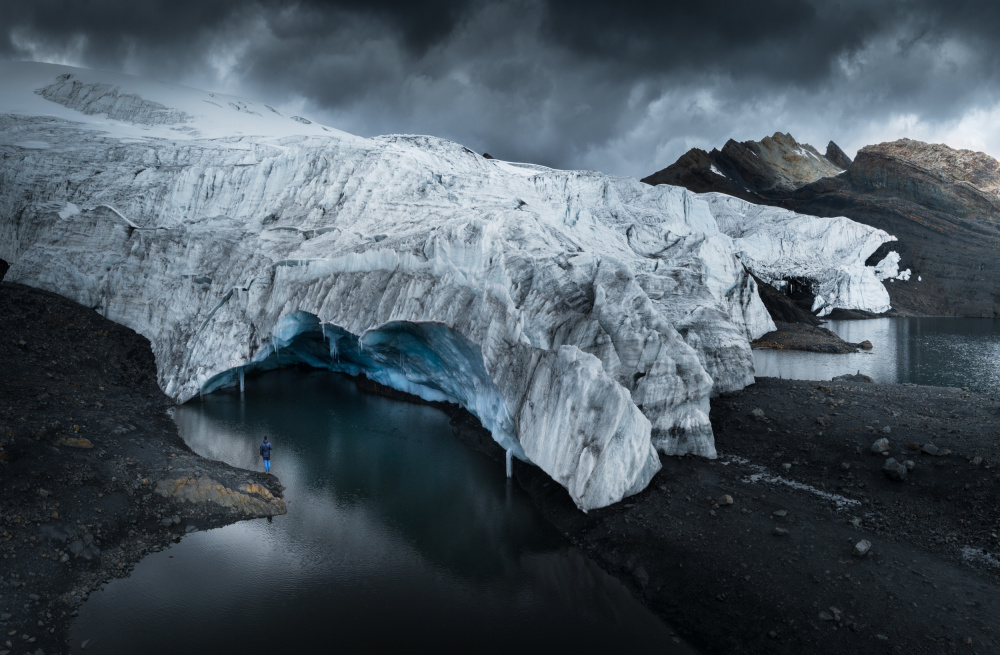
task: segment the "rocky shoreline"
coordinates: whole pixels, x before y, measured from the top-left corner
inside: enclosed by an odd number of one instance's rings
[[[532,466],[515,465],[516,479],[560,532],[626,585],[695,648],[705,653],[943,653],[1000,653],[1000,470],[1000,450],[994,426],[1000,416],[999,399],[956,389],[866,384],[860,379],[829,383],[761,379],[747,390],[713,399],[711,417],[720,459],[660,457],[664,468],[645,491],[609,508],[580,513],[564,490]],[[171,404],[155,385],[153,360],[146,340],[59,296],[7,283],[0,285],[0,367],[17,373],[0,379],[0,552],[3,574],[0,583],[0,653],[65,653],[67,628],[80,602],[107,579],[126,576],[135,562],[189,532],[284,510],[277,479],[197,457],[181,441],[167,412]],[[489,458],[504,455],[473,416],[454,406],[438,405],[451,416],[455,436]],[[889,459],[912,463],[898,482],[883,472]],[[385,393],[377,384],[357,381],[366,392]],[[887,450],[871,447],[882,438]],[[857,544],[871,544],[862,556]]]
[[[863,341],[859,343],[847,342],[829,329],[804,323],[788,323],[776,321],[776,330],[767,333],[750,343],[753,349],[784,349],[833,354],[847,354],[856,352],[860,350],[869,350],[873,347],[870,341]]]
[[[0,653],[66,653],[68,628],[81,601],[111,578],[125,577],[145,554],[165,548],[184,534],[245,519],[285,513],[280,482],[272,476],[242,470],[196,456],[180,438],[167,410],[174,404],[156,386],[154,360],[147,340],[60,296],[10,283],[0,283],[0,412],[0,629]]]

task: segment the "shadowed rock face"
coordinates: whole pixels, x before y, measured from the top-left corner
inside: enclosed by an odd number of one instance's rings
[[[1000,316],[1000,220],[1000,163],[989,155],[906,139],[862,148],[853,162],[831,141],[823,158],[833,169],[846,168],[848,172],[807,179],[822,168],[811,166],[789,172],[788,157],[777,163],[773,157],[750,162],[748,152],[765,152],[765,143],[794,150],[794,139],[779,134],[759,142],[728,142],[722,151],[691,150],[672,165],[643,180],[651,184],[676,184],[699,192],[718,191],[756,203],[773,205],[816,216],[845,216],[896,235],[898,242],[883,244],[866,262],[872,266],[893,250],[900,255],[899,270],[911,269],[910,279],[886,282],[894,312],[904,315]]]
[[[837,144],[831,140],[828,144],[825,156],[826,159],[833,164],[845,170],[851,166],[852,162],[851,158],[847,156]]]
[[[709,153],[696,149],[689,151],[674,164],[644,179],[649,184],[670,184],[682,186],[699,192],[718,191],[738,195],[757,191],[790,192],[814,181],[842,173],[846,166],[828,159],[810,145],[798,143],[791,135],[778,132],[759,141],[737,142],[729,139],[721,151],[714,149]],[[835,153],[842,155],[841,162],[845,159],[850,162],[836,144],[831,143]]]

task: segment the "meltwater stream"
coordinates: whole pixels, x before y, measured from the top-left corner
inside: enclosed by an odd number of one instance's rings
[[[135,653],[380,652],[689,652],[674,644],[669,629],[630,596],[627,590],[567,543],[541,518],[522,491],[505,479],[504,467],[467,449],[453,438],[448,417],[436,409],[363,394],[346,378],[319,371],[281,370],[247,381],[246,394],[216,393],[178,408],[174,414],[182,437],[199,454],[245,468],[261,469],[257,446],[266,434],[274,444],[273,471],[287,488],[288,515],[189,534],[180,544],[142,559],[129,578],[113,581],[83,604],[69,640],[76,653]]]

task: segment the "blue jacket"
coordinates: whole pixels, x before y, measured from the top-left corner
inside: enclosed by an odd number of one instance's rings
[[[268,441],[264,441],[260,446],[260,452],[261,456],[265,459],[270,459],[271,452],[273,445]]]

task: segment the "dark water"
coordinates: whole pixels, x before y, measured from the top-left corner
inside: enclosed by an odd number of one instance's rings
[[[848,342],[872,341],[873,351],[844,355],[832,355],[791,351],[754,350],[756,374],[760,376],[818,380],[828,380],[837,375],[860,372],[870,376],[878,382],[960,387],[991,393],[1000,391],[1000,320],[956,318],[891,318],[859,321],[830,321],[827,326]]]
[[[690,652],[672,643],[669,630],[631,597],[625,588],[570,546],[543,521],[520,490],[506,480],[503,467],[465,448],[453,438],[447,416],[434,409],[359,393],[350,381],[325,372],[277,371],[248,382],[245,399],[234,393],[217,393],[177,409],[175,416],[182,436],[197,453],[248,468],[261,469],[256,446],[266,434],[274,443],[273,470],[287,487],[288,515],[190,534],[178,545],[145,558],[127,579],[112,582],[85,602],[70,635],[75,652],[136,653],[379,652]]]

